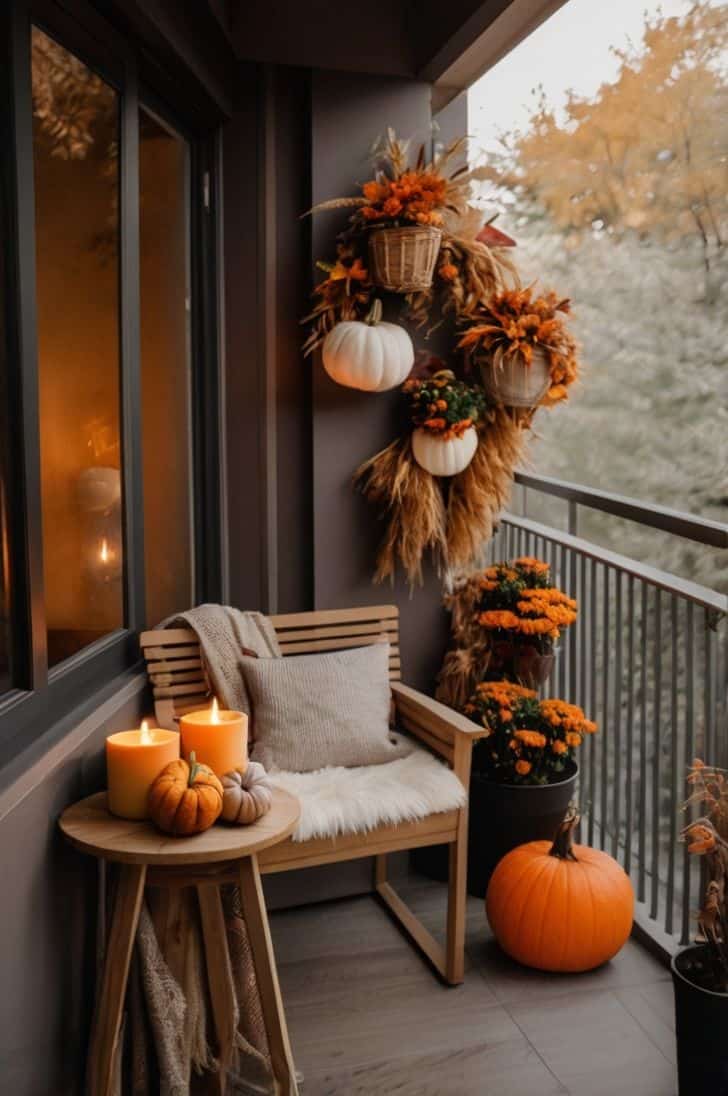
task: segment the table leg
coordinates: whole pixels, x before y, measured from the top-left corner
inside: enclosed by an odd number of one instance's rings
[[[253,855],[240,861],[240,889],[243,912],[252,952],[257,982],[271,1055],[273,1072],[282,1096],[299,1096],[286,1022],[276,968],[271,936],[263,894],[257,857]]]
[[[88,1096],[107,1096],[112,1090],[113,1075],[131,956],[143,897],[146,872],[146,866],[122,864],[120,868],[111,927],[108,937],[102,980],[93,1020],[87,1074]]]
[[[236,1006],[224,916],[219,888],[215,883],[196,887],[200,911],[208,983],[214,1023],[220,1069],[216,1077],[215,1091],[221,1094],[225,1092],[228,1068],[233,1051],[236,1032],[234,1022]]]

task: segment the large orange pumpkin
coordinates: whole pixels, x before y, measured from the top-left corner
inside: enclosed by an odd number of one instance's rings
[[[571,811],[562,824],[554,842],[536,841],[517,847],[500,860],[491,878],[486,897],[486,911],[490,925],[501,948],[512,957],[527,966],[553,972],[582,972],[601,965],[617,953],[629,937],[633,920],[634,896],[630,879],[614,859],[604,852],[572,843],[572,836],[579,817]]]
[[[156,826],[164,832],[177,836],[186,836],[202,832],[210,827],[221,814],[223,802],[223,789],[219,780],[208,766],[196,762],[195,752],[191,752],[189,762],[179,759],[168,764],[157,777],[150,788],[148,799],[149,816]]]

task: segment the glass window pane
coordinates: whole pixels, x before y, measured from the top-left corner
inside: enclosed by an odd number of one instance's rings
[[[189,216],[188,184],[189,150],[187,142],[146,111],[140,111],[140,230],[142,411],[146,596],[147,623],[154,625],[172,613],[190,607],[193,599],[192,515],[191,482]]]
[[[10,563],[8,493],[10,482],[8,443],[9,424],[8,419],[9,408],[7,330],[7,300],[5,290],[5,265],[1,258],[4,253],[2,237],[4,218],[0,222],[0,693],[6,691],[12,683],[10,638],[11,634],[10,611]],[[4,213],[2,206],[2,195],[0,195],[0,214]]]
[[[49,665],[54,665],[105,634],[123,625],[118,251],[119,237],[119,105],[117,93],[69,51],[34,27],[32,47],[33,118],[35,177],[38,347],[44,571]]]

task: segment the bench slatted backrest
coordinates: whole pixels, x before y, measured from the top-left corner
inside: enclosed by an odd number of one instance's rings
[[[386,640],[390,643],[389,680],[400,680],[399,615],[397,606],[386,605],[347,609],[317,611],[280,615],[271,618],[284,656],[330,651],[368,645]],[[141,634],[140,641],[154,695],[157,725],[173,729],[180,715],[211,705],[211,695],[196,635],[192,630],[182,628],[147,631]]]

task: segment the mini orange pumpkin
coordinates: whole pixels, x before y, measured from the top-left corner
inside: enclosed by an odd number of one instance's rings
[[[219,780],[208,766],[196,762],[195,753],[191,751],[189,761],[178,759],[168,764],[157,777],[150,788],[148,806],[150,818],[161,831],[177,836],[186,836],[206,831],[216,820],[222,811],[223,799],[223,789]]]
[[[605,852],[572,844],[573,831],[578,822],[577,812],[570,811],[561,825],[554,842],[536,841],[516,847],[499,862],[491,878],[486,897],[486,912],[491,927],[501,948],[520,963],[538,969],[557,972],[578,972],[590,970],[612,958],[623,946],[630,934],[633,920],[634,898],[631,882],[619,864]]]

